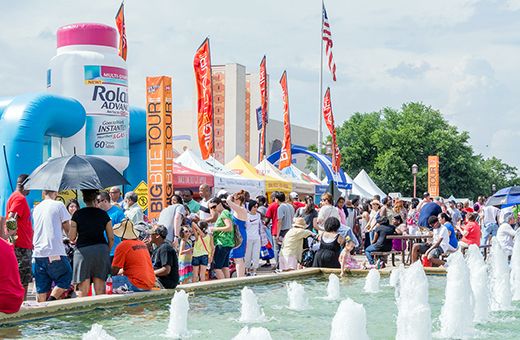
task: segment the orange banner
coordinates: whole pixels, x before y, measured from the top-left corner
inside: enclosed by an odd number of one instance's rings
[[[268,87],[267,83],[266,60],[266,56],[264,56],[260,64],[259,82],[261,99],[262,119],[262,124],[260,144],[260,161],[264,159],[266,150],[265,147],[266,129],[267,121],[268,99]]]
[[[428,191],[432,197],[436,197],[440,196],[439,179],[439,156],[428,156]]]
[[[197,101],[198,119],[197,117],[198,127],[198,139],[202,157],[205,161],[214,151],[213,122],[213,102],[210,53],[209,38],[207,38],[198,49],[194,58],[194,68],[197,92],[198,97]]]
[[[281,88],[282,86],[283,104],[284,126],[284,137],[281,151],[280,155],[279,166],[280,170],[291,165],[292,161],[291,140],[291,131],[289,109],[288,88],[286,71],[285,70],[280,80]]]
[[[147,167],[148,189],[148,216],[150,220],[158,218],[161,211],[168,206],[169,201],[173,195],[173,171],[172,120],[172,82],[171,77],[163,76],[157,77],[147,77],[146,82],[147,96],[146,100],[147,104]]]
[[[331,105],[330,88],[327,88],[324,98],[323,105],[323,116],[332,138],[332,168],[334,172],[338,172],[340,168],[341,160],[341,156],[337,142],[336,133],[333,114]]]
[[[119,34],[119,56],[121,56],[126,62],[127,56],[127,48],[126,29],[125,25],[124,8],[124,2],[123,2],[120,7],[116,15],[116,24]]]

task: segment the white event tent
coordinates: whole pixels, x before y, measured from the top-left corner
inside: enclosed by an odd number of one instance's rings
[[[371,195],[372,198],[374,195],[378,195],[382,198],[386,197],[387,195],[377,186],[364,169],[362,169],[357,176],[353,179],[353,184],[356,183],[356,185],[360,187],[357,189],[363,190],[367,193]]]
[[[226,168],[218,161],[211,156],[207,160],[203,160],[200,156],[188,149],[176,158],[175,162],[191,169],[210,174],[214,176],[214,191],[215,193],[222,189],[223,189],[229,192],[236,192],[242,190],[248,191],[251,197],[255,197],[263,194],[265,186],[264,182],[260,180],[246,178],[236,174]]]

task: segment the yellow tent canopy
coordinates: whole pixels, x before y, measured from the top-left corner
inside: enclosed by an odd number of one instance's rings
[[[235,173],[246,178],[259,180],[264,182],[266,194],[275,191],[280,191],[288,193],[292,190],[292,186],[290,182],[270,176],[265,176],[259,171],[239,155],[238,155],[224,166],[229,169]]]
[[[266,188],[267,192],[279,191],[287,193],[291,192],[293,189],[293,183],[288,179],[271,163],[266,159],[263,160],[254,168],[258,171],[263,175],[275,179],[275,181],[266,181]]]

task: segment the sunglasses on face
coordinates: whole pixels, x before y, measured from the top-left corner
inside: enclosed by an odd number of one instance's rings
[[[106,200],[102,199],[96,199],[97,203],[100,203]]]
[[[216,209],[217,206],[215,205],[210,207],[208,208],[210,209]]]

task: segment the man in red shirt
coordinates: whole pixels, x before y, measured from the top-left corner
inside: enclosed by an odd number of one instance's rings
[[[26,197],[29,193],[29,191],[24,189],[23,183],[29,175],[23,174],[17,178],[16,190],[12,193],[7,202],[6,208],[7,218],[16,218],[17,224],[16,239],[14,245],[14,249],[17,260],[21,282],[25,290],[25,300],[29,283],[32,281],[32,267],[33,231],[31,219],[31,212]]]
[[[299,201],[299,197],[298,193],[294,192],[291,192],[289,195],[290,203],[293,205],[295,212],[300,208],[305,207],[305,203]]]
[[[480,225],[476,221],[478,214],[473,212],[472,213],[468,213],[466,217],[468,221],[466,224],[461,227],[457,227],[463,236],[459,242],[460,248],[466,248],[470,246],[468,245],[474,244],[480,247],[481,231]]]

